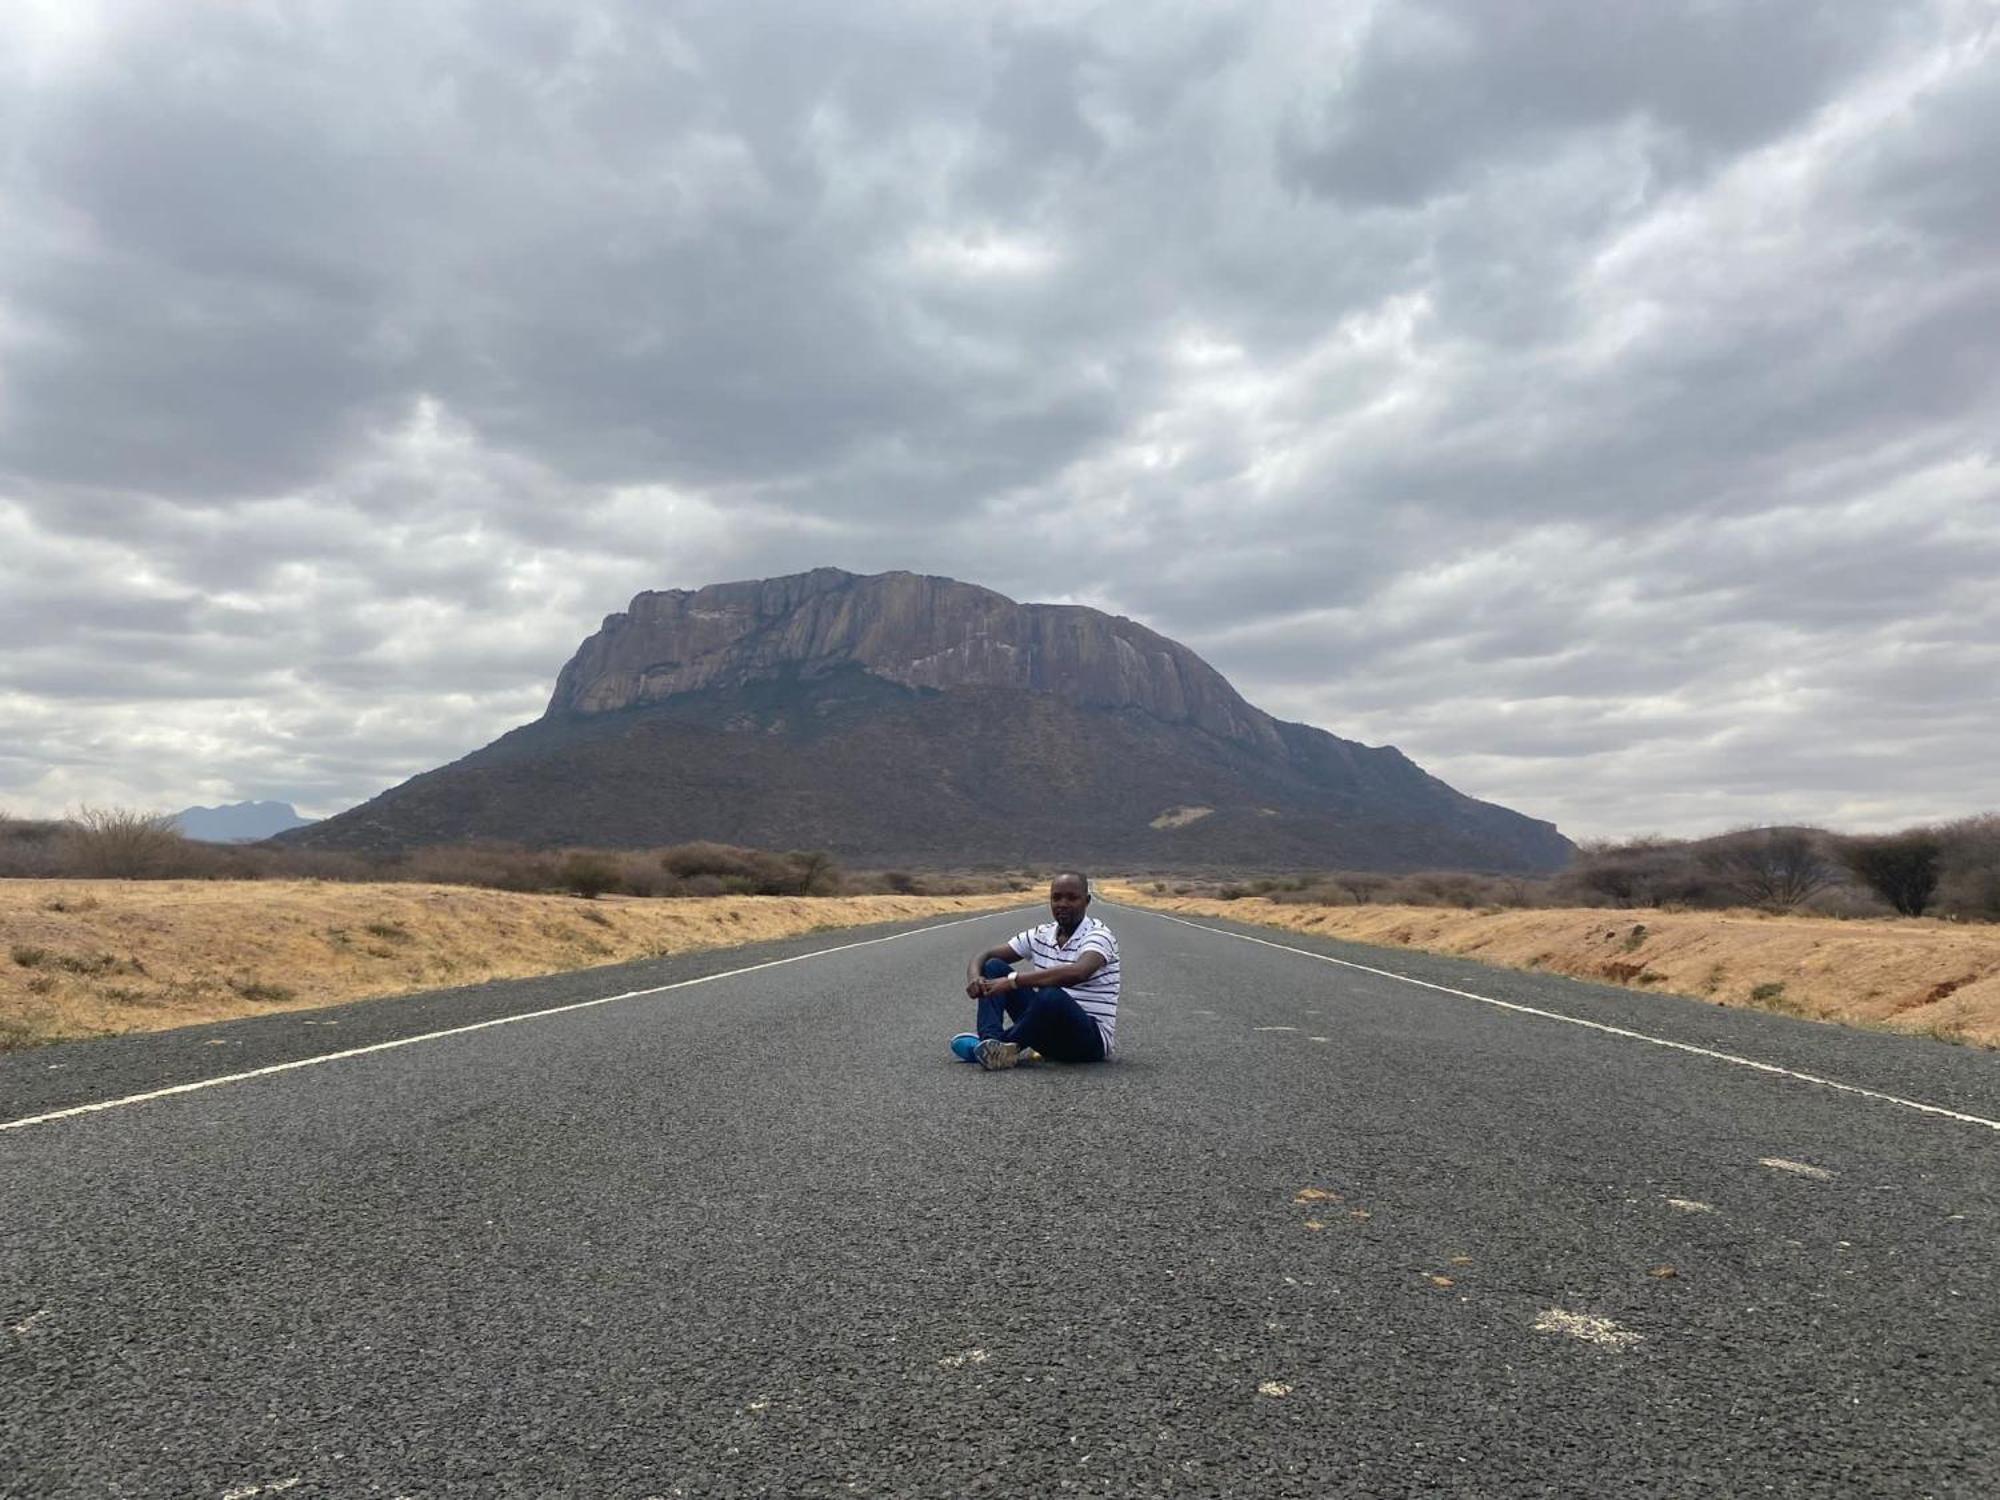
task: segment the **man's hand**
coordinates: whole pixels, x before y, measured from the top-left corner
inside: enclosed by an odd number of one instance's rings
[[[987,992],[986,987],[987,981],[980,977],[970,977],[966,987],[966,994],[968,998],[976,999],[983,998]]]

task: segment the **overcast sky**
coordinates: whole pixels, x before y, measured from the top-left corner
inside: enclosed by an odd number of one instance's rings
[[[1991,3],[1591,0],[1256,4],[409,0],[8,0],[0,30],[0,807],[19,814],[276,798],[332,813],[536,716],[575,645],[636,592],[829,566],[923,571],[1129,615],[1195,648],[1265,710],[1404,751],[1460,788],[1595,836],[1800,820],[1861,829],[2000,807],[2000,37]]]

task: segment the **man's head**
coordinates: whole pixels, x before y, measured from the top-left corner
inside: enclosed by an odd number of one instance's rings
[[[1051,881],[1049,898],[1051,911],[1059,928],[1066,931],[1072,929],[1080,923],[1091,900],[1088,878],[1080,872],[1066,872],[1056,875]]]

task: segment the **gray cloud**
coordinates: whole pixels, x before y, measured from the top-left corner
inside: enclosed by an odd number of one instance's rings
[[[1198,647],[1264,707],[1409,752],[1456,784],[1592,833],[1792,817],[1871,824],[2000,805],[1991,757],[2000,528],[1995,481],[2000,105],[1992,35],[1974,6],[1257,5],[1223,15],[998,6],[414,5],[359,12],[104,3],[21,7],[0,22],[0,213],[0,468],[0,805],[49,812],[78,799],[176,806],[275,794],[331,811],[532,717],[575,642],[636,591],[820,566],[906,567],[1125,612]]]
[[[1893,8],[1829,4],[1612,7],[1583,0],[1529,0],[1502,8],[1465,0],[1379,8],[1367,14],[1359,44],[1323,105],[1283,139],[1288,166],[1316,191],[1397,205],[1454,188],[1496,164],[1542,159],[1569,133],[1631,125],[1644,132],[1650,172],[1670,180],[1767,141],[1823,103],[1834,82],[1871,60],[1896,17]]]

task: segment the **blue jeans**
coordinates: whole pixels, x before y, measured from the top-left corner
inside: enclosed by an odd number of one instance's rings
[[[1103,1040],[1097,1024],[1071,995],[1060,988],[1028,988],[980,998],[977,1008],[977,1034],[983,1039],[994,1038],[1030,1047],[1052,1061],[1076,1063],[1100,1062],[1104,1057]],[[1010,966],[1000,959],[988,959],[982,967],[983,978],[996,979],[1011,973]]]

